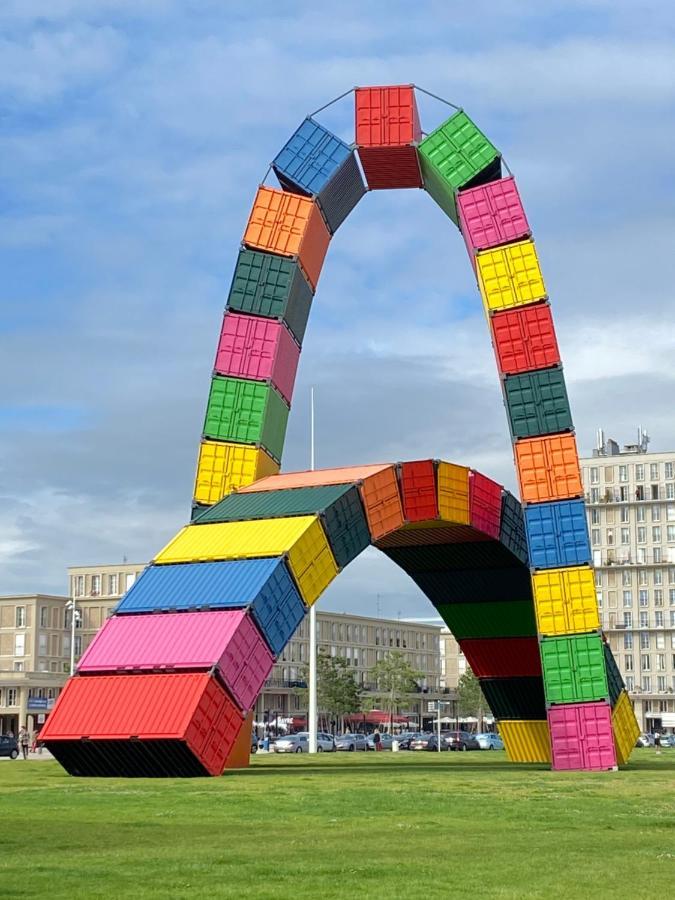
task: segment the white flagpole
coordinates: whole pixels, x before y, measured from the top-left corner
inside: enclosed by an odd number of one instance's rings
[[[317,753],[317,670],[316,641],[316,602],[310,606],[309,627],[309,694],[308,707],[309,753]],[[314,387],[310,388],[310,468],[313,472],[315,466],[314,417]]]

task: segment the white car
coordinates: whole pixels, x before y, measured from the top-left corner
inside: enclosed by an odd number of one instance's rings
[[[309,732],[302,732],[277,738],[271,748],[275,752],[296,753],[309,752]],[[319,732],[317,735],[317,752],[331,752],[335,750],[335,743],[332,736],[326,733]]]

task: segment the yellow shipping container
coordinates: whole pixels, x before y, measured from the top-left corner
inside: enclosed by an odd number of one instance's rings
[[[621,765],[625,765],[628,761],[634,747],[640,731],[631,702],[625,690],[620,694],[612,714],[612,724],[617,758],[617,762]]]
[[[202,504],[214,504],[231,492],[248,485],[265,476],[278,474],[279,464],[263,450],[254,446],[204,440],[200,446],[194,494],[195,502]]]
[[[478,253],[476,258],[478,280],[485,307],[487,313],[534,302],[546,298],[546,290],[533,240],[527,240]]]
[[[288,556],[290,567],[305,603],[309,606],[313,604],[338,573],[338,568],[320,522],[317,518],[313,525],[307,529],[289,552]]]
[[[600,627],[593,571],[586,566],[559,569],[551,569],[533,573],[533,588],[538,631],[546,636],[582,633],[595,630]]]
[[[550,739],[547,720],[503,720],[498,723],[499,732],[504,742],[509,762],[547,763],[551,761]]]
[[[288,553],[290,567],[304,601],[310,606],[337,574],[338,570],[319,519],[315,516],[272,519],[185,526],[154,559],[155,564],[163,564],[281,556]]]
[[[470,524],[469,499],[469,468],[441,461],[438,466],[438,500],[440,519],[449,522],[459,524]]]

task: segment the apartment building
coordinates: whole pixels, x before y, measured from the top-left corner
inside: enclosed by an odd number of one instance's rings
[[[440,627],[433,625],[318,611],[317,616],[318,650],[333,656],[339,655],[347,660],[358,683],[368,692],[373,688],[369,680],[369,671],[390,650],[400,650],[413,668],[423,673],[419,694],[412,696],[406,708],[400,711],[416,723],[429,718],[428,703],[439,697],[440,681]],[[78,566],[68,568],[71,595],[81,616],[76,625],[75,655],[77,660],[109,616],[121,597],[145,568],[145,564],[125,564],[118,565]],[[302,679],[302,671],[309,659],[309,621],[304,619],[275,666],[257,703],[255,719],[262,723],[265,718],[284,727],[306,715],[298,689]]]
[[[440,633],[440,664],[441,668],[440,679],[440,688],[455,691],[460,680],[467,670],[467,661],[457,641],[447,627],[442,627]]]
[[[70,640],[70,614],[66,607],[68,597],[34,594],[0,597],[0,733],[12,732],[16,735],[21,725],[26,725],[30,731],[38,729],[53,705],[69,674]]]
[[[672,730],[675,726],[675,452],[648,453],[648,436],[639,431],[637,443],[620,447],[614,440],[606,440],[599,431],[597,445],[591,456],[580,458],[601,621],[635,707],[638,722],[644,730]]]
[[[76,566],[68,568],[69,588],[70,596],[75,602],[77,612],[75,644],[75,660],[79,659],[97,632],[111,614],[123,594],[129,589],[145,567],[144,563],[135,564],[124,562],[120,564],[112,564],[93,566]]]

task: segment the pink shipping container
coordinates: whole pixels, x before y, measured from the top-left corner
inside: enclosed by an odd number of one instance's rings
[[[471,525],[494,538],[499,539],[500,533],[502,486],[483,475],[472,470],[469,477],[470,513]]]
[[[115,616],[108,620],[89,646],[79,663],[78,673],[82,675],[109,674],[127,672],[174,670],[208,670],[215,666],[227,688],[240,709],[246,711],[252,707],[272,668],[274,659],[249,615],[244,610],[129,615]]]
[[[604,770],[616,768],[617,764],[613,737],[610,705],[604,701],[595,703],[567,704],[551,707],[548,711],[548,720],[551,739],[553,770]]]
[[[215,370],[218,374],[260,380],[271,380],[287,402],[291,402],[300,349],[288,330],[281,321],[227,311],[224,317],[215,363]]]
[[[486,249],[529,236],[530,228],[519,195],[513,176],[460,192],[458,196],[458,205],[461,230],[472,262],[476,251]]]

